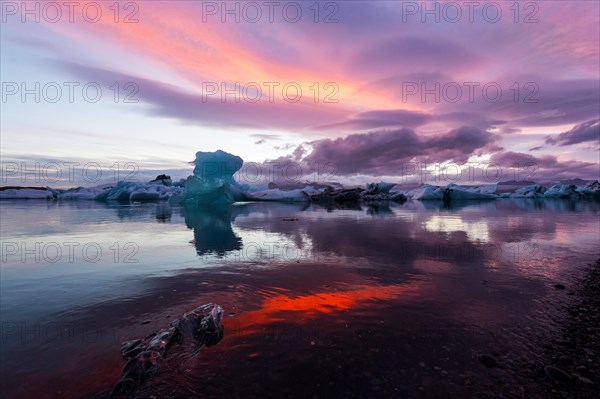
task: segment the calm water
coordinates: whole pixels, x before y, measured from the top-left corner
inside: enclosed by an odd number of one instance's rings
[[[104,397],[119,379],[124,362],[119,353],[121,341],[151,334],[199,304],[218,302],[225,310],[223,341],[194,355],[175,350],[169,352],[157,376],[138,389],[137,397],[384,397],[468,395],[518,385],[524,367],[542,356],[536,344],[553,337],[573,283],[599,255],[599,203],[554,201],[501,200],[482,203],[466,203],[445,209],[441,203],[413,203],[329,209],[315,205],[248,203],[220,209],[194,210],[153,203],[126,205],[85,202],[1,202],[2,261],[1,266],[1,381],[3,398],[65,398]],[[477,358],[481,353],[493,354],[503,367],[488,370]],[[556,283],[567,285],[567,291],[554,289]]]

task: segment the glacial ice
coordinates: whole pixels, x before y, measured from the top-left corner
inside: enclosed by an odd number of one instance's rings
[[[122,181],[117,183],[114,187],[104,189],[103,191],[96,195],[93,199],[100,201],[143,201],[168,200],[174,197],[183,195],[183,188],[178,186],[167,186],[160,182],[140,183],[142,182],[126,182]]]
[[[241,184],[234,179],[234,174],[239,171],[243,164],[242,158],[219,150],[214,152],[196,152],[193,173],[187,178],[174,183],[169,176],[162,174],[149,182],[131,182],[121,181],[113,185],[107,184],[86,188],[82,187],[63,189],[24,187],[20,188],[8,187],[0,190],[0,199],[36,199],[118,201],[168,201],[172,204],[189,204],[222,205],[245,201],[280,202],[311,202],[404,201],[409,200],[420,201],[437,200],[441,201],[488,200],[500,198],[553,198],[582,199],[591,198],[600,199],[600,183],[596,181],[589,182],[584,188],[569,184],[556,184],[548,188],[538,184],[518,188],[514,192],[498,193],[498,184],[489,184],[476,187],[463,187],[453,183],[443,186],[427,184],[408,190],[403,190],[397,184],[386,182],[370,183],[363,187],[354,186],[346,188],[337,183],[308,183],[303,187],[301,182],[271,183],[262,182],[256,185]]]
[[[375,194],[380,193],[385,194],[389,193],[392,188],[396,185],[396,183],[392,183],[380,182],[378,183],[371,183],[367,184],[366,188],[367,194]]]
[[[544,192],[544,197],[549,198],[563,198],[576,197],[578,196],[577,189],[576,185],[558,184],[554,184],[556,185],[551,186],[548,190]]]
[[[7,189],[0,192],[0,199],[53,199],[54,197],[52,191],[48,189],[42,190],[36,189],[23,188],[19,189]]]
[[[414,189],[410,190],[405,193],[408,199],[417,200],[443,200],[443,190],[439,187],[434,185],[424,184]]]
[[[311,196],[303,189],[288,190],[274,189],[262,190],[264,191],[251,192],[245,193],[246,200],[251,201],[270,201],[293,202],[308,202],[311,200]]]
[[[515,198],[534,198],[543,197],[547,189],[546,187],[539,185],[530,185],[528,186],[519,188],[512,194],[508,193],[510,197]]]
[[[424,184],[423,185],[414,189],[408,191],[404,194],[410,199],[415,200],[484,200],[498,198],[495,194],[497,186],[495,184],[491,185],[487,185],[479,187],[467,188],[454,184],[449,184],[444,187],[434,185]]]
[[[245,200],[242,189],[234,179],[233,176],[243,165],[243,160],[239,157],[220,150],[213,152],[204,152],[200,151],[196,153],[195,166],[192,176],[189,176],[185,182],[184,202],[189,204],[193,203],[202,204],[228,204],[238,201]]]

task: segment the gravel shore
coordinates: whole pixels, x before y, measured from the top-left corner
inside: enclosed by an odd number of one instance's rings
[[[590,270],[585,281],[572,294],[578,299],[567,310],[568,316],[562,331],[562,337],[554,342],[547,344],[544,349],[547,363],[539,373],[540,381],[544,382],[540,389],[543,397],[560,398],[600,398],[600,259],[593,265],[589,265]],[[558,283],[555,288],[559,290],[569,289]]]

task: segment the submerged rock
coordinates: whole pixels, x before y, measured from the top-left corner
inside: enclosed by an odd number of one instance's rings
[[[142,339],[124,341],[121,346],[121,353],[126,363],[123,369],[121,380],[116,384],[111,393],[110,398],[126,398],[131,396],[136,387],[150,377],[158,373],[159,366],[165,357],[168,348],[174,344],[182,344],[186,342],[191,342],[194,354],[202,347],[214,345],[222,339],[223,333],[222,319],[224,310],[218,305],[210,303],[200,306],[193,310],[184,314],[181,318],[174,320],[168,327]]]

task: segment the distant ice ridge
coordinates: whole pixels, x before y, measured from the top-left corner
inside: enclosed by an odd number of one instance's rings
[[[416,200],[420,201],[437,200],[441,201],[490,200],[498,198],[558,198],[575,199],[600,198],[600,184],[597,180],[582,187],[566,184],[556,184],[548,188],[535,184],[519,188],[511,193],[497,194],[498,184],[491,184],[474,187],[463,187],[453,183],[443,186],[424,184],[414,189],[404,190],[394,183],[386,182],[370,183],[363,187],[354,187],[346,188],[337,183],[308,183],[304,185],[298,182],[281,184],[267,183],[257,186],[253,186],[236,182],[233,175],[241,169],[244,161],[239,157],[220,150],[214,152],[196,152],[193,174],[175,184],[169,176],[161,175],[149,182],[119,182],[114,185],[104,185],[86,188],[80,187],[66,190],[36,187],[8,187],[0,188],[0,199],[36,199],[122,201],[168,201],[174,204],[230,204],[236,202],[247,201],[306,202],[348,202],[389,200],[394,201]]]
[[[557,184],[553,185],[549,188],[537,184],[531,185],[517,189],[514,193],[505,193],[500,196],[504,198],[558,198],[567,199],[590,198],[600,198],[600,183],[597,181],[591,181],[583,187],[579,187],[571,184]]]
[[[488,200],[497,198],[496,192],[497,188],[497,184],[486,185],[472,188],[467,188],[452,184],[442,187],[434,185],[425,184],[421,186],[405,192],[406,198],[414,200],[441,200],[445,201],[454,200]]]
[[[37,188],[7,189],[0,192],[0,199],[45,199],[68,200],[87,200],[110,201],[141,201],[182,200],[184,191],[183,184],[174,184],[166,175],[164,179],[157,179],[150,182],[128,182],[122,181],[112,186],[108,184],[86,188],[82,187],[67,189]]]
[[[168,200],[174,197],[180,197],[183,193],[183,188],[178,186],[167,186],[161,183],[153,182],[148,183],[126,182],[118,182],[115,186],[96,195],[92,198],[99,201],[149,201]]]
[[[23,188],[11,188],[0,191],[0,199],[53,199],[54,197],[53,192],[49,189]]]

